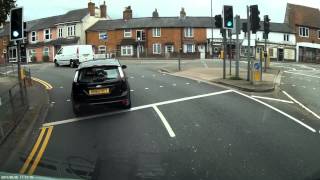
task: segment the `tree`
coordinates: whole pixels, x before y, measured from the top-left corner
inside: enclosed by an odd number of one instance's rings
[[[10,12],[10,8],[11,9],[15,7],[16,0],[0,0],[0,25],[5,23],[5,22],[7,19]]]

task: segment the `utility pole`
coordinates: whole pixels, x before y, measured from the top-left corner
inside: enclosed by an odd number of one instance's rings
[[[251,77],[250,79],[251,69],[250,69],[251,67],[251,62],[250,58],[251,60],[250,53],[251,55],[250,44],[250,34],[251,26],[250,17],[249,6],[247,6],[247,24],[248,42],[247,51],[248,49],[247,56],[248,65],[247,68],[247,81],[250,81]]]
[[[226,79],[226,29],[222,29],[223,41],[223,79]]]
[[[240,46],[239,41],[240,25],[240,17],[238,14],[236,17],[236,70],[235,68],[236,74],[236,78],[239,78],[239,69],[240,53]]]

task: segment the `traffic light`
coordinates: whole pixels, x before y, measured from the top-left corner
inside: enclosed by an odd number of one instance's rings
[[[21,8],[13,8],[15,9],[11,9],[10,16],[10,41],[19,40],[23,39],[23,9]]]
[[[220,15],[216,15],[215,18],[215,27],[218,28],[222,28],[222,16]]]
[[[23,24],[23,38],[27,38],[27,34],[28,36],[27,31],[27,29],[26,31],[27,27],[27,23],[25,21]]]
[[[247,23],[242,23],[242,30],[245,34],[246,33],[248,32],[247,27]]]
[[[260,29],[260,18],[259,16],[260,12],[258,8],[258,5],[253,5],[251,6],[250,7],[250,15],[251,27],[252,33],[256,34],[255,33]]]
[[[231,6],[227,6],[226,4],[223,8],[223,28],[228,29],[233,29],[234,25],[233,9],[233,7]]]
[[[265,14],[264,19],[264,39],[268,39],[268,35],[270,31],[270,20],[267,14],[266,16]]]

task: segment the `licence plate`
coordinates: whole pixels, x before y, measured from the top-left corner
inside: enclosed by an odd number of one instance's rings
[[[110,92],[109,88],[104,88],[106,89],[95,89],[89,90],[89,95],[98,95],[109,94]]]

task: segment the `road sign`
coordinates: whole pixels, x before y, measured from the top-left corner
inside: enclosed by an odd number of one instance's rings
[[[259,70],[260,68],[260,62],[259,64],[258,62],[254,64],[254,68],[255,70]]]

